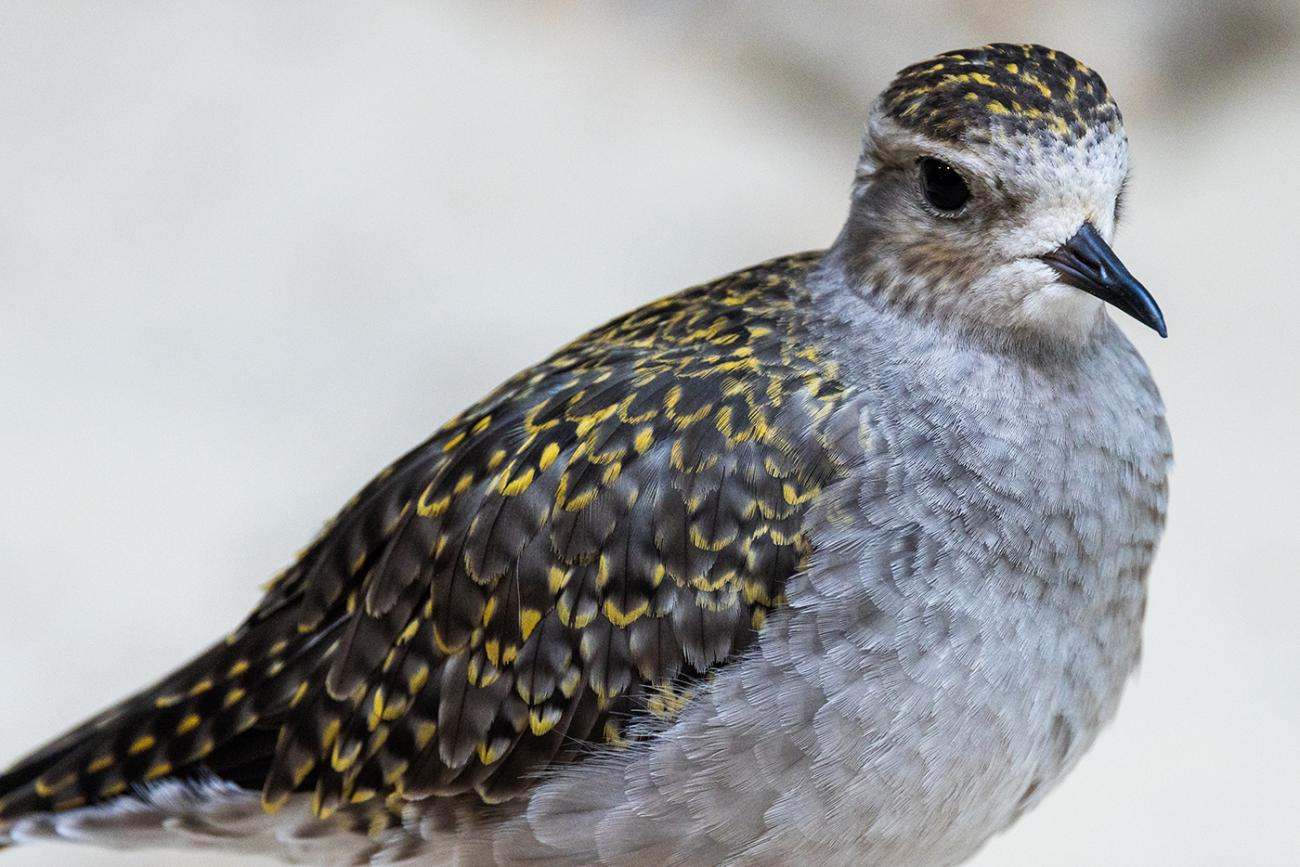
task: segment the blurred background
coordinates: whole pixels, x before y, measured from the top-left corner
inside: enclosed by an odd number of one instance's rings
[[[898,68],[939,51],[998,41],[1039,41],[1073,54],[1103,73],[1125,114],[1136,167],[1116,248],[1165,307],[1170,340],[1123,321],[1152,366],[1168,403],[1177,456],[1168,534],[1152,576],[1145,660],[1115,723],[1059,790],[973,862],[978,865],[1294,865],[1300,862],[1300,581],[1298,272],[1300,268],[1300,4],[1290,1],[1052,3],[933,0],[778,2],[301,2],[76,3],[0,2],[0,737],[0,765],[167,670],[234,626],[257,599],[258,589],[371,474],[490,387],[583,330],[649,299],[774,255],[828,244],[842,220],[861,127],[871,100]],[[105,853],[66,846],[5,852],[4,865],[233,865],[225,856]]]

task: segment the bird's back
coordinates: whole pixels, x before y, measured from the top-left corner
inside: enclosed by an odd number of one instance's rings
[[[801,520],[812,498],[844,470],[831,419],[848,392],[833,361],[805,330],[806,279],[817,253],[773,261],[655,302],[588,334],[502,386],[377,476],[273,584],[246,623],[178,671],[29,756],[0,778],[0,830],[23,821],[28,835],[163,791],[181,799],[225,785],[260,793],[271,812],[310,794],[312,813],[376,833],[399,823],[407,803],[430,796],[480,811],[527,790],[546,767],[579,760],[600,745],[624,745],[644,720],[671,720],[702,681],[750,645],[768,612],[784,604],[784,583],[810,553]]]

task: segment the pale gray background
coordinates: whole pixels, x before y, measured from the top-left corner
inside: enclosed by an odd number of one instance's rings
[[[897,68],[940,51],[995,40],[1037,40],[1073,53],[1103,72],[1126,113],[1136,169],[1117,249],[1166,309],[1170,340],[1130,326],[1168,400],[1177,454],[1169,532],[1153,573],[1145,661],[1116,722],[1061,790],[981,856],[978,865],[1295,865],[1300,857],[1300,713],[1297,317],[1300,312],[1300,7],[1292,0],[1189,4],[899,0],[887,3],[679,2],[662,3],[0,3],[0,765],[170,667],[235,625],[271,575],[367,477],[483,391],[582,330],[650,298],[773,255],[826,244],[838,229],[865,109]],[[65,847],[6,852],[3,865],[200,865],[228,863],[224,856],[116,855]]]

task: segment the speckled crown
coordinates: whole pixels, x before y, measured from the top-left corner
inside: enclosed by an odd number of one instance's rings
[[[1036,45],[990,44],[979,48],[949,52],[903,69],[882,96],[881,110],[902,125],[932,137],[953,142],[988,138],[1000,131],[1010,134],[1049,137],[1073,143],[1093,129],[1115,129],[1121,122],[1119,110],[1098,73],[1066,54]]]

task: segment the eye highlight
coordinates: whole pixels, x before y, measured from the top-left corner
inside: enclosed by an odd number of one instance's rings
[[[970,190],[963,178],[952,166],[936,158],[926,157],[919,160],[919,173],[922,192],[929,204],[941,211],[951,213],[960,210],[970,198]]]

